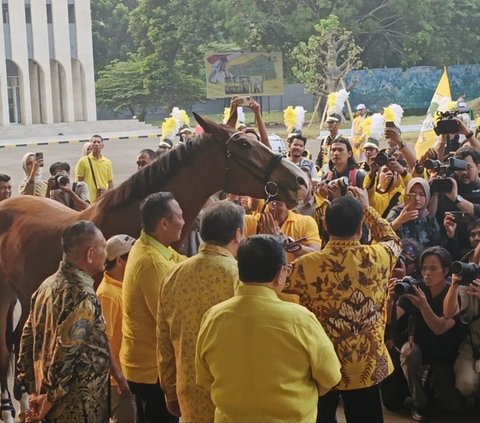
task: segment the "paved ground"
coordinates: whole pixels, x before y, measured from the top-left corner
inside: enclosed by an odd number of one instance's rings
[[[40,146],[17,147],[5,148],[0,149],[0,173],[5,173],[12,176],[14,195],[17,195],[19,183],[23,177],[21,166],[21,157],[28,152],[43,152],[45,159],[45,175],[48,174],[48,168],[54,161],[68,161],[72,167],[72,173],[76,162],[81,154],[83,144],[78,142],[66,144],[52,144]],[[132,138],[127,140],[113,140],[105,142],[104,154],[112,160],[114,171],[114,183],[118,184],[130,176],[136,169],[135,159],[139,150],[146,148],[151,148],[155,150],[159,139]],[[480,423],[479,415],[463,417],[438,416],[432,421],[440,423]],[[385,409],[385,423],[404,423],[411,422],[409,411],[406,409],[394,414]],[[318,149],[318,143],[312,140],[308,145],[309,150],[316,156]],[[345,422],[342,410],[338,412],[339,423]]]

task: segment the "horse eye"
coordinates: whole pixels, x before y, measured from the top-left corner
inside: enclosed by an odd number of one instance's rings
[[[250,144],[248,142],[244,141],[242,141],[241,145],[242,149],[246,149],[250,147]]]

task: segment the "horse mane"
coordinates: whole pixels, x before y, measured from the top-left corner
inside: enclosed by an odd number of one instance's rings
[[[118,207],[136,201],[141,201],[148,195],[159,190],[159,188],[167,183],[171,178],[177,174],[180,169],[186,166],[201,153],[212,147],[212,137],[208,134],[204,133],[191,140],[187,140],[173,148],[168,152],[163,154],[148,165],[135,173],[116,188],[106,193],[97,204],[103,209]]]

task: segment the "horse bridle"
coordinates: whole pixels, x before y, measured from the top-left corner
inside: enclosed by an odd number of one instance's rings
[[[270,180],[271,175],[280,163],[283,157],[282,155],[274,153],[264,173],[262,168],[252,168],[244,163],[241,158],[229,149],[229,143],[238,135],[242,134],[244,133],[239,131],[231,135],[225,143],[226,147],[225,154],[226,159],[225,172],[225,181],[224,188],[226,188],[230,168],[229,163],[230,160],[247,171],[254,177],[264,183],[264,189],[267,196],[266,202],[264,207],[277,196],[279,191],[277,183]],[[256,172],[258,170],[260,174]]]

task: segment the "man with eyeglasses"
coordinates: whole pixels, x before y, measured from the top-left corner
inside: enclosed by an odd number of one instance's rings
[[[298,304],[281,301],[278,296],[285,284],[289,269],[282,239],[271,235],[256,235],[243,240],[237,251],[239,277],[242,284],[238,287],[234,297],[214,306],[204,315],[198,337],[196,352],[197,383],[209,391],[215,408],[215,421],[230,422],[270,422],[274,421],[295,422],[312,422],[316,420],[318,395],[326,392],[340,381],[340,364],[331,343],[314,314]]]

